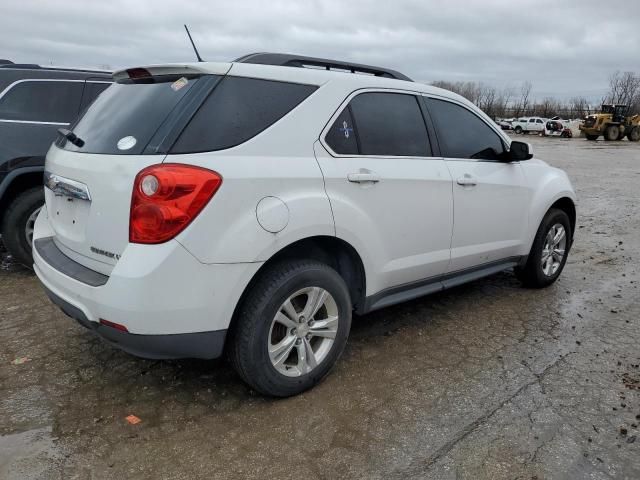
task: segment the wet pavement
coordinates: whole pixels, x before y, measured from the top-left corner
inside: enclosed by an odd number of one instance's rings
[[[640,145],[625,141],[612,143],[530,137],[538,156],[568,171],[579,196],[578,230],[569,261],[558,282],[546,290],[525,290],[508,271],[455,289],[356,318],[345,354],[330,376],[316,388],[295,398],[280,400],[266,399],[249,390],[223,361],[142,361],[105,345],[50,305],[32,273],[12,263],[3,252],[0,270],[0,479],[204,478],[286,478],[447,479],[640,478],[640,267],[640,217],[639,213]],[[131,413],[142,420],[134,426],[124,419]]]

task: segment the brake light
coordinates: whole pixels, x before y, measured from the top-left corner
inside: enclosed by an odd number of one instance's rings
[[[130,79],[139,79],[144,78],[151,77],[151,73],[147,70],[143,68],[132,68],[126,70],[127,74],[128,75]]]
[[[129,240],[131,243],[156,244],[165,242],[173,238],[185,228],[196,217],[217,191],[222,182],[222,177],[216,172],[199,167],[179,164],[158,164],[146,168],[139,172],[134,181],[130,214]]]

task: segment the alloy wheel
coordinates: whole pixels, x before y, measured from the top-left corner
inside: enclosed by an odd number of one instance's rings
[[[546,235],[541,258],[541,265],[543,273],[549,277],[554,275],[558,270],[562,262],[566,252],[567,237],[565,227],[559,223],[555,223],[550,229]]]
[[[337,334],[339,321],[337,303],[328,291],[319,287],[308,287],[297,291],[287,298],[279,308],[271,324],[268,340],[268,351],[271,362],[278,372],[289,377],[296,377],[309,373],[319,365],[327,356],[331,350]]]
[[[33,241],[34,229],[36,219],[42,208],[42,206],[32,212],[28,218],[25,227],[25,232],[24,230],[26,240],[29,246],[31,246]]]

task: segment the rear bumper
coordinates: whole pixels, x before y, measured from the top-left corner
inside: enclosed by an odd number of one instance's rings
[[[45,208],[36,221],[34,236],[34,270],[50,298],[67,314],[112,344],[135,355],[151,358],[215,358],[221,354],[227,330],[239,299],[261,263],[215,264],[202,264],[175,240],[158,245],[128,245],[110,274],[106,276],[92,270],[68,257],[57,247],[55,235],[48,222]],[[123,325],[128,332],[100,324],[101,319]]]
[[[65,314],[74,319],[81,325],[88,329],[108,343],[126,352],[139,357],[153,359],[197,358],[204,359],[212,359],[220,357],[223,352],[227,330],[178,334],[156,335],[141,335],[120,331],[114,328],[90,321],[81,310],[64,300],[45,287],[43,288],[52,302],[58,306]]]

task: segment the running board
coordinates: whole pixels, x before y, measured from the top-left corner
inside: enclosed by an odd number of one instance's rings
[[[454,272],[386,289],[373,295],[366,297],[363,307],[357,310],[357,314],[362,314],[447,289],[504,271],[526,262],[526,257],[509,257],[509,258]]]

